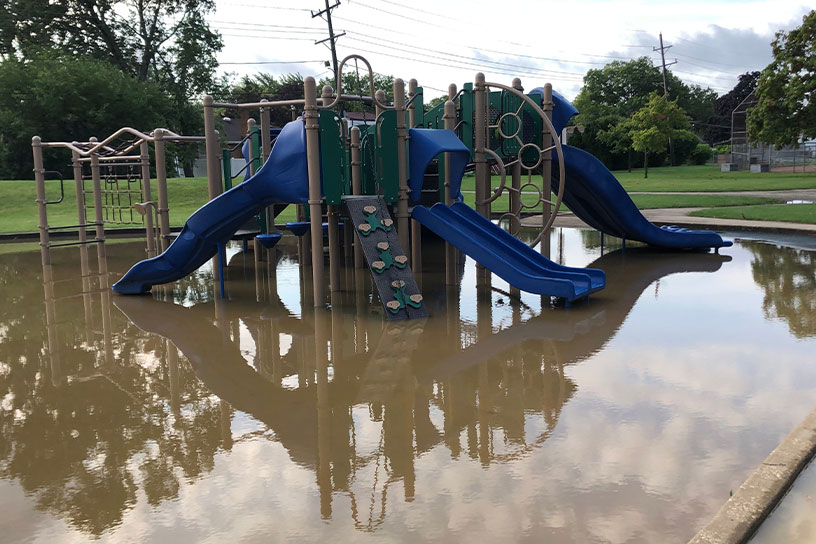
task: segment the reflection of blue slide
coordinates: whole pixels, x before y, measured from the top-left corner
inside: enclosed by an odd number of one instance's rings
[[[277,139],[269,158],[254,176],[204,205],[191,216],[178,236],[165,252],[154,258],[144,260],[134,265],[112,288],[120,294],[139,294],[149,291],[151,286],[175,281],[193,272],[216,254],[220,244],[225,244],[243,224],[262,209],[274,203],[307,203],[308,193],[305,129],[302,121],[298,120],[287,124]]]
[[[594,156],[575,147],[563,145],[566,178],[563,202],[575,215],[590,226],[604,233],[624,239],[640,241],[653,246],[672,249],[716,248],[731,246],[732,241],[725,241],[716,233],[709,231],[698,231],[674,227],[657,227],[645,218],[613,174]],[[553,122],[556,133],[560,134],[569,119],[579,112],[565,99],[554,91],[553,96],[554,107]],[[557,190],[557,157],[553,153],[553,190]]]
[[[479,214],[462,202],[458,202],[449,207],[439,202],[430,208],[416,206],[412,217],[515,287],[526,292],[565,298],[570,301],[587,296],[605,287],[605,273],[600,270],[565,267],[551,261]]]

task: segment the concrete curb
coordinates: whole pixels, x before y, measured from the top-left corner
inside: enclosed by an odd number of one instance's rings
[[[796,478],[816,453],[816,408],[783,440],[783,441],[763,462],[729,499],[711,521],[690,540],[688,544],[711,544],[716,543],[735,544],[747,542],[765,519],[781,500]]]

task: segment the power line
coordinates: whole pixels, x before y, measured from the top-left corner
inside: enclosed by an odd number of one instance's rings
[[[290,64],[324,63],[324,60],[301,60],[299,61],[258,61],[236,62],[219,62],[220,65],[250,65],[285,64],[283,65]]]
[[[400,48],[385,46],[380,43],[351,36],[350,40],[373,45],[377,45],[384,48],[401,51],[407,48],[430,52],[435,55],[451,57],[468,61],[472,59],[472,57],[450,53],[446,53],[432,49],[412,45],[408,46],[404,45]],[[541,70],[535,66],[528,66],[501,62],[484,59],[479,59],[479,63],[486,63],[513,68],[517,68],[525,70]],[[551,73],[583,78],[583,75],[575,72],[565,72],[553,70],[542,70]],[[400,43],[389,40],[377,39],[383,41],[390,43],[398,44]]]

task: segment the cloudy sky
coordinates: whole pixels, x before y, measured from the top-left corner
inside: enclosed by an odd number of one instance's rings
[[[771,61],[770,43],[776,30],[795,28],[809,9],[801,0],[689,0],[682,2],[646,0],[547,2],[542,1],[430,0],[342,0],[333,13],[335,33],[346,32],[337,42],[339,59],[355,52],[368,58],[375,71],[407,79],[416,78],[428,94],[444,92],[448,84],[472,81],[476,72],[483,71],[489,80],[508,83],[517,75],[528,88],[547,82],[571,99],[579,91],[585,71],[618,59],[625,60],[646,55],[659,65],[658,34],[662,31],[668,62],[678,61],[669,68],[685,82],[707,86],[721,94],[731,89],[742,72],[761,69]],[[275,74],[298,73],[320,77],[330,74],[323,62],[332,58],[326,45],[314,43],[328,36],[326,21],[310,13],[324,7],[324,0],[217,0],[217,9],[209,21],[224,35],[225,47],[219,56],[222,71],[239,75],[263,71]]]

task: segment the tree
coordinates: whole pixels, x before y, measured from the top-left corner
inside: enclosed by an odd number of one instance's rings
[[[748,111],[747,121],[749,135],[752,140],[780,146],[797,145],[801,138],[807,139],[816,137],[816,64],[816,9],[805,16],[801,26],[788,32],[778,31],[771,45],[774,59],[760,74],[756,91],[758,103]]]
[[[72,57],[91,57],[108,62],[123,73],[139,82],[152,81],[158,83],[176,104],[160,124],[183,134],[198,134],[203,130],[201,108],[192,102],[212,85],[217,63],[216,55],[223,45],[220,35],[209,27],[205,17],[214,7],[214,0],[5,0],[0,25],[0,56],[7,60],[15,59],[25,61],[56,54],[65,59]],[[198,151],[192,146],[177,146],[176,156],[189,172]],[[96,107],[104,109],[109,106],[107,97],[102,96]],[[148,130],[155,126],[139,126]]]
[[[22,61],[11,59],[0,62],[0,178],[27,179],[32,177],[31,136],[40,134],[45,140],[60,141],[84,140],[91,136],[105,137],[122,126],[131,126],[149,129],[162,126],[167,118],[173,115],[173,101],[154,82],[140,82],[126,75],[105,61],[87,58],[50,57]],[[46,169],[63,171],[67,175],[66,154],[46,149]]]
[[[689,129],[689,122],[687,114],[678,106],[677,99],[670,101],[657,92],[653,92],[649,97],[647,104],[635,113],[627,123],[633,147],[636,151],[644,153],[644,177],[648,177],[648,154],[653,153],[660,153],[665,152],[670,138],[676,141],[683,141],[696,140],[695,136]]]
[[[366,69],[366,73],[361,75],[358,71],[353,72],[349,71],[344,72],[342,80],[343,84],[342,89],[343,94],[369,96],[370,92],[369,77]],[[385,92],[387,102],[393,101],[393,93],[394,77],[390,75],[375,74],[374,75],[374,91],[381,90]],[[365,106],[359,102],[346,102],[343,108],[347,111],[372,111],[372,106]],[[318,94],[320,94],[321,90],[324,85],[334,86],[334,76],[321,79],[318,83]]]
[[[760,72],[754,71],[740,75],[738,82],[732,90],[716,99],[713,114],[707,121],[707,126],[702,139],[710,144],[715,145],[730,140],[731,115],[735,108],[745,100],[756,88]]]
[[[273,75],[265,73],[258,73],[252,76],[244,76],[236,83],[227,82],[219,89],[214,92],[213,96],[218,100],[234,103],[245,103],[258,102],[263,98],[271,101],[299,99],[304,98],[304,86],[303,77],[299,74],[292,74],[281,76],[277,80]],[[272,125],[281,127],[291,120],[291,112],[289,108],[276,107],[270,109],[270,120]],[[228,110],[224,113],[230,116],[241,115],[240,120],[245,124],[250,116],[260,121],[257,111],[251,112],[243,109],[240,113],[236,110]]]
[[[584,79],[584,84],[574,103],[580,113],[575,122],[585,126],[584,134],[574,136],[571,143],[594,154],[610,168],[632,167],[631,142],[626,124],[633,114],[646,104],[652,92],[663,93],[663,82],[661,70],[646,56],[629,61],[615,61],[600,69],[589,70]],[[695,120],[706,120],[711,114],[716,94],[709,89],[687,85],[669,71],[666,78],[669,97],[676,100],[679,106],[691,114]],[[690,145],[675,145],[675,156],[678,162],[684,162],[693,151],[697,140]]]

